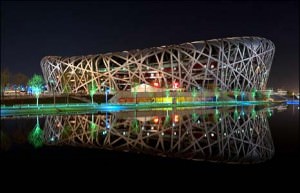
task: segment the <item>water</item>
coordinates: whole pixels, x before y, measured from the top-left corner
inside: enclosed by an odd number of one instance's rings
[[[54,115],[35,117],[1,117],[1,158],[5,167],[13,165],[19,169],[29,168],[31,164],[42,163],[46,165],[45,171],[64,166],[64,169],[72,170],[70,166],[76,165],[76,171],[83,171],[92,166],[93,170],[107,169],[111,171],[144,172],[151,174],[159,172],[161,176],[175,177],[171,175],[179,172],[190,176],[201,174],[206,175],[216,173],[221,176],[225,176],[229,173],[245,176],[257,175],[261,178],[266,177],[275,172],[293,172],[298,167],[299,137],[299,122],[298,118],[299,112],[298,106],[285,106],[275,107],[250,106],[241,108],[233,107],[223,108],[169,109],[146,111],[131,111],[78,115]]]

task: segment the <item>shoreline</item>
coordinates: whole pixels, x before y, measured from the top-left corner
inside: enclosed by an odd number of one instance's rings
[[[197,102],[184,102],[175,104],[169,103],[129,103],[125,104],[121,103],[117,104],[117,103],[111,104],[113,103],[93,103],[83,103],[61,104],[40,104],[39,106],[26,104],[19,104],[11,106],[1,105],[1,116],[28,115],[33,115],[56,114],[81,113],[102,112],[100,111],[110,112],[132,110],[142,110],[162,108],[186,108],[215,107],[230,107],[241,106],[262,105],[266,105],[271,106],[273,105],[285,103],[285,101],[278,101],[274,102],[268,101],[210,101],[199,101]]]

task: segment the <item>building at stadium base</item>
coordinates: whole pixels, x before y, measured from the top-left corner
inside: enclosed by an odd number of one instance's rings
[[[271,41],[264,38],[256,37],[235,37],[233,38],[216,39],[204,41],[198,41],[174,45],[164,46],[111,53],[82,56],[65,57],[57,56],[47,56],[42,59],[41,65],[44,78],[50,89],[58,93],[64,93],[66,89],[73,93],[89,94],[89,85],[93,84],[97,86],[99,93],[104,93],[108,88],[112,94],[124,91],[132,91],[144,93],[159,93],[167,91],[174,91],[189,92],[196,90],[200,92],[211,91],[217,88],[222,91],[230,91],[237,90],[247,92],[254,90],[265,90],[275,50],[275,46]]]

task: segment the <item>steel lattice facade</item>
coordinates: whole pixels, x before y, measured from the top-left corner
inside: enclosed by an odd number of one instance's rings
[[[98,92],[102,92],[108,87],[115,91],[123,91],[130,90],[135,84],[144,84],[165,89],[165,88],[174,89],[180,88],[187,92],[194,88],[199,89],[211,89],[218,88],[225,91],[236,89],[247,92],[253,89],[261,90],[265,90],[275,50],[275,46],[271,41],[264,38],[256,37],[236,37],[234,38],[215,39],[206,41],[199,41],[175,45],[155,47],[147,49],[126,51],[113,53],[69,57],[51,56],[47,56],[42,59],[41,64],[43,75],[48,86],[52,82],[51,88],[61,94],[66,86],[70,88],[72,93],[88,93],[88,85],[94,80],[99,89]]]

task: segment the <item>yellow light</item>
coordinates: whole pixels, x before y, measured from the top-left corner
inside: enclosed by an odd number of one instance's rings
[[[157,124],[159,121],[159,119],[156,115],[156,117],[154,117],[153,121],[155,121],[153,122]]]

